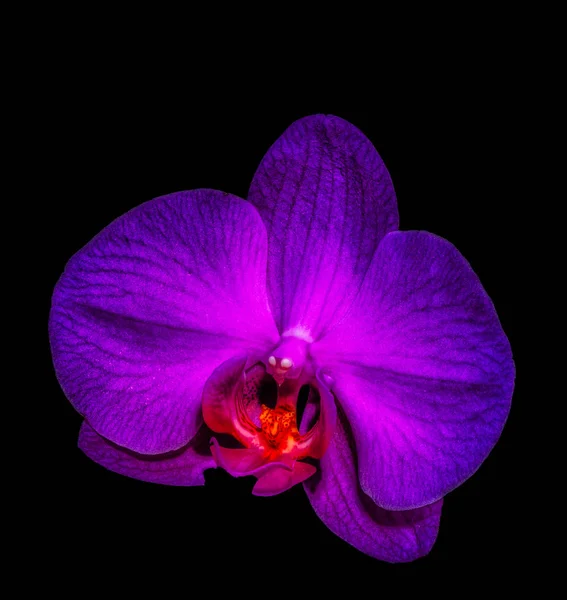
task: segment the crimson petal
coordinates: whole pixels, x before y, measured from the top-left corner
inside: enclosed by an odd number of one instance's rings
[[[257,448],[226,448],[221,446],[215,438],[211,438],[211,450],[217,465],[225,470],[234,477],[239,477],[251,475],[259,476],[274,467],[291,472],[292,466],[282,461],[275,461],[269,462],[264,456],[262,451]]]
[[[317,471],[316,467],[307,463],[300,462],[296,462],[292,470],[276,467],[272,468],[260,476],[253,489],[252,493],[257,496],[272,496],[283,492],[289,489],[295,485],[304,481],[311,477]]]

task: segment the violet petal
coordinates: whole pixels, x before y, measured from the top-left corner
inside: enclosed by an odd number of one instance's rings
[[[200,405],[202,388],[207,378],[218,364],[236,354],[263,354],[277,341],[277,332],[268,307],[265,286],[266,256],[266,232],[257,211],[248,203],[231,195],[212,190],[195,190],[157,198],[138,207],[110,224],[70,260],[55,289],[50,317],[50,338],[57,376],[68,398],[99,434],[119,445],[139,453],[158,454],[175,450],[187,444],[202,423]]]
[[[323,340],[310,348],[315,361],[327,368],[336,381],[333,390],[346,413],[356,439],[361,487],[379,505],[387,509],[400,510],[425,506],[444,496],[475,472],[498,440],[509,411],[514,379],[514,367],[510,347],[491,302],[469,264],[449,242],[427,232],[395,232],[386,236],[378,248],[358,297],[346,319]]]
[[[359,287],[377,246],[384,235],[398,227],[398,215],[395,195],[390,177],[379,155],[371,143],[356,127],[335,116],[315,115],[300,120],[291,125],[267,152],[254,177],[248,198],[259,210],[268,232],[268,291],[274,318],[281,333],[294,328],[316,339],[342,316]]]
[[[205,484],[203,472],[207,469],[216,467],[215,462],[208,449],[202,451],[198,444],[200,435],[195,436],[188,446],[166,455],[140,455],[120,447],[106,440],[95,432],[85,420],[81,427],[78,444],[80,449],[93,461],[114,472],[133,478],[148,482],[179,486],[196,486]]]
[[[331,531],[362,552],[380,560],[396,563],[412,561],[428,553],[431,549],[437,537],[442,505],[442,499],[431,505],[409,511],[387,511],[373,504],[371,499],[361,491],[358,481],[353,442],[343,415],[339,414],[337,427],[329,449],[320,462],[320,473],[304,483],[305,490],[316,513]]]

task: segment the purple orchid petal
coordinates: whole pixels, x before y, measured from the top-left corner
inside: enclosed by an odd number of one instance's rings
[[[195,436],[189,445],[168,455],[140,455],[115,445],[97,434],[85,420],[80,431],[78,444],[80,449],[93,461],[114,472],[133,478],[149,482],[177,486],[196,486],[205,484],[203,471],[217,466],[206,445],[201,449],[202,435]]]
[[[343,314],[359,287],[380,240],[390,231],[397,229],[398,217],[395,195],[390,177],[380,157],[371,143],[358,129],[341,119],[333,116],[316,115],[301,119],[290,126],[268,151],[254,177],[248,198],[258,209],[268,230],[268,286],[270,302],[276,323],[281,333],[292,330],[306,338],[318,339]]]
[[[253,489],[252,494],[258,496],[271,496],[281,493],[306,480],[313,475],[317,471],[316,467],[307,463],[300,462],[296,462],[292,470],[276,467],[272,468],[260,476]]]
[[[432,503],[456,487],[475,472],[499,438],[509,411],[514,379],[514,367],[509,343],[500,325],[493,305],[468,263],[449,242],[427,232],[398,232],[387,235],[379,246],[352,311],[326,338],[310,348],[314,361],[327,368],[336,381],[333,389],[349,420],[356,440],[361,488],[381,507],[393,510],[415,508]]]
[[[268,307],[265,286],[267,233],[257,212],[249,203],[230,195],[211,190],[198,190],[169,195],[147,202],[113,222],[70,260],[55,290],[50,318],[50,337],[57,376],[68,398],[96,431],[114,443],[142,454],[159,454],[178,449],[188,443],[201,424],[200,400],[204,383],[216,366],[235,354],[263,354],[279,339]]]
[[[425,555],[430,551],[436,539],[441,515],[442,499],[431,505],[408,511],[387,511],[377,506],[360,489],[358,481],[353,441],[343,415],[339,415],[337,426],[331,446],[320,462],[320,474],[304,483],[305,490],[316,513],[331,531],[362,552],[380,560],[391,562],[408,562]]]

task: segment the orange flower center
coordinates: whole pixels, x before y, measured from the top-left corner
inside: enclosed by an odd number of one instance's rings
[[[289,405],[281,405],[272,410],[265,405],[262,405],[262,411],[260,415],[261,429],[261,435],[265,444],[265,456],[273,459],[282,454],[291,452],[295,445],[301,437],[297,427],[295,409]]]

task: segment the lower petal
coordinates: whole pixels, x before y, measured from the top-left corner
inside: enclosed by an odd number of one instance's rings
[[[166,455],[141,455],[115,445],[96,433],[88,423],[84,421],[80,430],[78,446],[88,457],[98,464],[116,473],[144,481],[176,486],[196,486],[205,484],[204,475],[205,470],[216,466],[213,458],[207,450],[206,443],[202,444],[203,436],[197,434],[188,446]]]
[[[388,511],[375,505],[370,498],[363,493],[358,482],[354,444],[344,415],[339,415],[334,437],[327,452],[320,462],[320,474],[305,483],[304,487],[315,512],[327,527],[342,539],[366,554],[380,560],[394,563],[411,561],[427,554],[431,549],[437,537],[442,505],[442,500],[421,508],[404,511]]]

